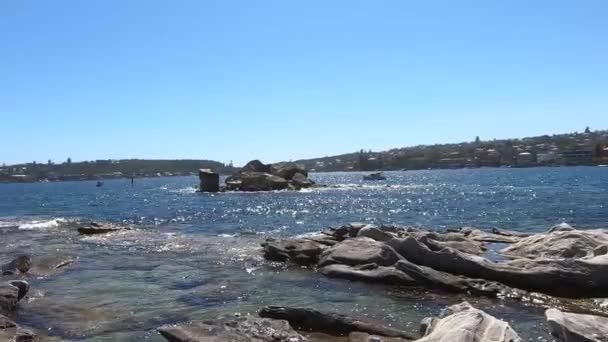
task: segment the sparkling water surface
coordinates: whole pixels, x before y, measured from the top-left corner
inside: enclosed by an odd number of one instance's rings
[[[608,216],[608,168],[576,167],[568,168],[436,170],[422,171],[386,172],[387,181],[363,182],[361,173],[313,173],[310,178],[329,187],[296,192],[236,193],[200,194],[195,191],[196,177],[136,179],[133,188],[128,180],[109,180],[100,189],[92,182],[73,182],[0,185],[0,262],[7,262],[18,253],[30,253],[38,260],[70,258],[77,260],[73,265],[48,273],[41,270],[27,278],[33,287],[28,298],[13,317],[20,322],[59,339],[101,341],[164,340],[153,330],[160,325],[212,317],[222,313],[254,313],[265,305],[298,305],[339,312],[414,331],[423,317],[436,314],[445,306],[466,300],[509,322],[528,341],[551,341],[544,324],[543,309],[526,303],[367,284],[326,278],[304,268],[284,270],[282,266],[265,262],[260,255],[259,243],[268,237],[298,235],[353,221],[406,224],[440,230],[450,227],[474,226],[483,229],[498,227],[523,231],[541,232],[556,223],[568,222],[579,228],[606,227]],[[132,224],[136,229],[102,236],[82,237],[68,223],[74,219],[80,219]]]

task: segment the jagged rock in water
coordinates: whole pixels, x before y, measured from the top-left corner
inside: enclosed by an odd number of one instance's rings
[[[353,266],[369,264],[376,264],[380,266],[391,266],[400,258],[393,248],[386,244],[366,237],[356,237],[358,238],[347,239],[340,243],[324,251],[318,265],[321,267],[333,264],[343,264]]]
[[[440,251],[433,251],[412,237],[402,239],[394,239],[387,242],[403,257],[412,263],[452,274],[495,281],[511,287],[558,296],[576,298],[603,297],[608,296],[608,255],[604,255],[586,259],[546,259],[540,260],[520,259],[505,263],[494,263],[482,257],[467,254],[451,248],[445,248]]]
[[[1,266],[2,275],[15,275],[20,273],[23,274],[28,272],[31,267],[31,263],[32,263],[30,255],[21,255],[16,258],[10,262],[6,264]]]
[[[423,321],[420,329],[423,336],[418,342],[521,342],[523,341],[510,326],[509,324],[473,307],[466,301],[443,310],[438,318],[428,318]]]
[[[271,173],[271,166],[263,163],[259,160],[253,160],[249,162],[242,168],[241,168],[240,172],[250,172],[267,173]]]
[[[260,317],[282,320],[288,321],[291,326],[300,331],[321,332],[336,336],[347,336],[353,332],[361,332],[376,335],[390,337],[399,337],[409,339],[413,339],[412,334],[399,330],[367,322],[360,321],[344,315],[329,313],[323,313],[313,309],[303,308],[272,306],[266,306],[259,313]]]
[[[29,285],[26,281],[22,280],[14,280],[0,285],[0,313],[7,313],[13,311],[16,307],[18,302],[26,295],[29,290]]]
[[[103,223],[92,222],[80,224],[78,228],[77,227],[78,232],[82,235],[87,235],[104,234],[121,230],[126,229],[130,229],[129,227],[121,226],[113,224],[107,223]]]
[[[597,255],[602,250],[601,247],[605,249],[608,245],[608,231],[599,229],[583,231],[579,230],[556,231],[545,234],[538,234],[525,238],[510,246],[500,251],[504,254],[529,258],[578,258],[591,257]],[[606,254],[605,252],[600,254]]]
[[[264,252],[264,257],[269,260],[274,261],[279,261],[284,262],[290,260],[298,264],[307,265],[316,264],[319,260],[321,253],[329,247],[329,245],[308,239],[285,239],[281,240],[275,239],[267,239],[262,245]]]
[[[208,320],[182,325],[169,325],[163,326],[157,329],[161,335],[171,342],[246,342],[250,341],[255,342],[296,342],[305,341],[306,339],[292,328],[287,321],[246,316],[244,317],[223,317],[213,320]]]
[[[418,282],[408,275],[392,266],[379,266],[376,264],[370,264],[358,266],[351,266],[340,264],[332,264],[321,268],[320,267],[319,272],[324,275],[333,278],[339,278],[357,281],[391,284],[410,285],[418,285]]]
[[[564,342],[608,342],[608,318],[599,316],[584,314],[580,314],[563,312],[554,308],[546,310],[545,315],[552,335]]]
[[[294,187],[300,189],[304,188],[308,188],[314,185],[314,182],[309,179],[303,174],[299,172],[298,172],[296,173],[295,173],[291,179],[290,179]]]
[[[270,172],[274,175],[278,176],[287,180],[293,180],[296,174],[300,174],[306,179],[308,175],[307,171],[304,165],[293,163],[285,163],[283,164],[276,164],[271,166]]]

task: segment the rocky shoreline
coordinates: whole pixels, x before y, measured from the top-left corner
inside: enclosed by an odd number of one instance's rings
[[[563,223],[539,234],[527,234],[498,229],[488,232],[472,228],[454,229],[441,233],[408,226],[351,223],[313,234],[283,239],[270,238],[263,243],[260,251],[269,264],[278,264],[285,268],[307,268],[322,275],[346,284],[350,281],[376,283],[448,293],[463,293],[469,298],[482,297],[526,302],[544,309],[547,325],[555,337],[561,341],[605,341],[608,334],[608,313],[605,308],[593,306],[593,300],[608,297],[608,231],[603,229],[579,230]],[[454,341],[524,341],[509,324],[466,302],[448,305],[439,315],[422,320],[417,329],[398,329],[375,322],[300,306],[264,306],[254,315],[238,314],[182,324],[161,325],[157,331],[169,341],[417,341],[425,342]],[[21,305],[26,305],[30,287],[29,278],[42,274],[50,276],[72,265],[79,258],[67,257],[44,260],[26,255],[18,255],[1,266],[2,276],[0,284],[0,341],[30,341],[49,340],[42,330],[33,330],[21,324],[16,313]],[[68,227],[82,236],[112,234],[130,231],[132,227],[107,223],[73,222]]]

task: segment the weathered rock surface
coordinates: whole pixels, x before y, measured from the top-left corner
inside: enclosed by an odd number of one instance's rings
[[[604,230],[567,230],[565,231],[555,231],[545,234],[538,234],[527,237],[500,251],[504,254],[530,258],[579,258],[590,257],[602,254],[606,254],[608,246],[608,232]]]
[[[296,173],[295,173],[291,179],[293,186],[300,189],[304,188],[308,188],[314,185],[313,181],[307,178],[307,176],[302,173],[298,172]]]
[[[79,225],[77,229],[80,234],[85,235],[104,234],[121,230],[126,229],[130,229],[130,227],[121,226],[109,223],[103,223],[92,222],[88,223],[83,223]]]
[[[608,255],[587,259],[546,259],[540,260],[520,259],[507,263],[494,263],[482,257],[464,253],[451,248],[446,248],[440,251],[433,251],[413,238],[409,237],[404,239],[394,239],[388,242],[402,257],[415,264],[429,267],[436,270],[472,278],[479,278],[499,282],[512,287],[559,296],[576,298],[585,297],[604,297],[608,295]]]
[[[352,266],[371,264],[376,264],[380,266],[390,266],[396,263],[401,257],[387,244],[365,237],[358,237],[356,238],[348,239],[328,249],[322,254],[318,265],[321,267],[333,264],[342,264]]]
[[[355,267],[341,264],[332,264],[319,269],[320,273],[331,278],[338,278],[359,281],[378,283],[408,285],[415,285],[419,284],[417,281],[405,273],[396,269],[395,267],[391,266],[386,267],[375,264],[371,264],[356,266]]]
[[[608,318],[598,316],[563,312],[554,308],[545,311],[545,315],[552,334],[557,338],[565,342],[608,342]]]
[[[322,313],[313,309],[273,306],[269,306],[264,308],[258,313],[261,317],[288,321],[294,328],[301,331],[322,332],[336,336],[346,336],[353,332],[361,332],[376,335],[390,337],[399,337],[409,339],[415,339],[412,335],[403,331],[367,322],[364,322],[342,315],[330,313]]]
[[[420,329],[423,336],[418,342],[521,342],[523,341],[511,327],[506,322],[499,320],[488,314],[471,306],[468,302],[464,302],[450,307],[441,312],[438,318],[428,318],[423,321]]]
[[[171,342],[245,342],[249,341],[258,342],[294,342],[305,341],[306,339],[292,328],[287,321],[261,318],[250,316],[243,317],[223,317],[213,320],[209,320],[183,325],[167,325],[157,329],[161,335]]]
[[[292,163],[286,163],[282,164],[276,164],[271,166],[270,171],[272,174],[283,178],[289,180],[291,180],[298,174],[302,175],[305,179],[308,175],[308,173],[304,165],[300,164]]]
[[[23,274],[28,272],[30,268],[32,263],[30,255],[21,255],[16,258],[10,262],[6,264],[1,266],[2,275],[10,275]]]
[[[199,177],[200,183],[199,190],[202,192],[217,192],[220,190],[219,183],[219,174],[215,172],[210,169],[199,169]]]

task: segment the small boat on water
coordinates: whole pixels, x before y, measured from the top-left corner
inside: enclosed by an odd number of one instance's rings
[[[600,164],[602,165],[598,165],[598,167],[608,167],[608,165],[604,164]]]
[[[378,173],[374,173],[367,175],[366,174],[363,178],[363,180],[369,181],[386,180],[386,177],[381,173],[383,172],[376,172]]]
[[[96,187],[102,187],[104,183],[102,181],[98,181],[96,185]]]

